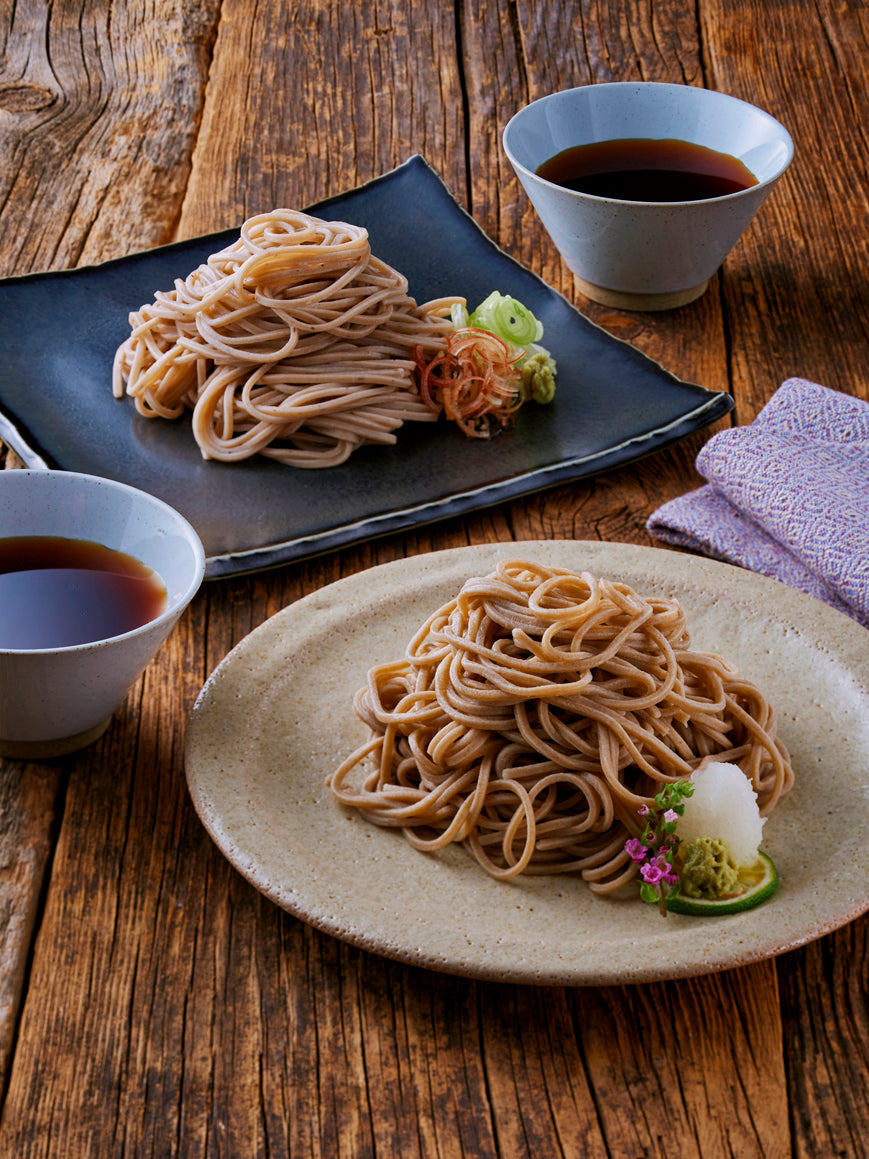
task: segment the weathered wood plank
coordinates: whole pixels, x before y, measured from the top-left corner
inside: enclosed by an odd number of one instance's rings
[[[27,982],[28,963],[35,931],[40,921],[41,896],[50,863],[55,833],[62,813],[65,782],[62,767],[47,767],[31,762],[5,762],[0,758],[0,1092],[5,1089],[15,1045],[18,1019]],[[0,442],[0,469],[19,469],[24,465],[14,452]]]
[[[117,255],[167,239],[185,185],[217,6],[166,5],[158,28],[141,23],[134,12],[88,7],[18,3],[0,11],[0,155],[0,275],[72,265]],[[4,868],[0,896],[0,952],[3,962],[0,995],[0,1087],[5,1085],[33,931],[38,928],[41,889],[51,857],[68,765],[67,761],[42,766],[0,761],[0,859]],[[21,467],[20,459],[3,448],[3,467]]]
[[[0,15],[0,43],[3,47],[0,77],[0,210],[0,276],[48,268],[65,268],[121,255],[168,241],[186,188],[220,4],[215,0],[159,0],[145,15],[139,8],[63,2],[47,5],[30,1],[4,5]]]
[[[354,187],[395,167],[417,151],[433,164],[461,200],[466,182],[464,159],[456,144],[463,137],[462,98],[457,69],[453,7],[442,3],[420,5],[408,0],[342,5],[326,0],[291,5],[269,4],[258,6],[253,27],[248,0],[228,0],[223,7],[202,126],[193,158],[193,170],[176,232],[179,238],[239,224],[248,216],[280,205],[298,208]],[[251,57],[256,60],[257,84],[240,86],[235,79]]]
[[[705,12],[704,35],[709,47],[710,83],[767,109],[787,125],[795,141],[795,161],[726,267],[723,280],[739,421],[749,421],[783,379],[796,374],[869,400],[865,360],[869,327],[869,301],[865,292],[866,239],[869,228],[866,145],[867,99],[865,79],[869,26],[865,6],[837,3],[821,4],[815,20],[802,5],[783,2],[758,6],[751,19],[728,5]],[[785,1067],[789,1089],[795,1155],[860,1155],[869,1134],[869,1103],[866,1080],[869,1058],[867,919],[863,918],[848,928],[781,959],[777,967],[783,996]],[[793,20],[799,20],[799,35],[793,35]],[[847,960],[847,982],[841,968]]]
[[[183,725],[202,677],[201,602],[189,612],[132,691],[106,735],[93,747],[65,760],[68,782],[42,919],[34,947],[28,994],[0,1128],[0,1152],[49,1153],[55,1144],[68,1154],[96,1153],[109,1138],[121,1149],[125,1140],[157,1138],[154,1154],[163,1154],[179,1130],[180,1101],[174,1087],[184,1073],[182,1049],[187,1041],[183,1014],[190,1000],[190,968],[196,936],[179,937],[201,886],[197,850],[205,864],[212,851],[199,823],[193,825],[181,768]]]
[[[785,1065],[791,1105],[795,1155],[802,1159],[810,1159],[819,1154],[845,1158],[864,1154],[869,1133],[869,917],[865,916],[803,950],[782,956],[778,963],[785,1031]]]
[[[710,64],[708,84],[763,107],[783,122],[794,137],[795,160],[726,265],[722,287],[726,302],[734,380],[740,383],[738,421],[747,423],[782,380],[796,374],[869,399],[869,381],[865,373],[865,353],[869,336],[869,296],[865,293],[869,206],[866,128],[869,109],[865,79],[869,24],[865,6],[832,2],[818,5],[816,16],[800,3],[782,1],[753,5],[749,20],[745,8],[724,4],[700,5]]]
[[[61,769],[22,762],[0,762],[0,1091],[5,1086],[14,1050],[17,1023],[26,982],[28,962],[34,933],[39,924],[41,894],[51,857],[55,830],[63,808],[64,777]]]
[[[780,1044],[775,1046],[769,1032],[769,1004],[778,1002],[775,988],[770,988],[767,963],[711,977],[631,988],[583,992],[578,996],[587,1068],[598,1076],[594,1094],[613,1155],[668,1156],[676,1149],[679,1155],[703,1157],[751,1156],[784,1158],[791,1154],[786,1100],[777,1096],[784,1079]],[[624,1114],[625,1094],[634,1106],[633,1114]]]

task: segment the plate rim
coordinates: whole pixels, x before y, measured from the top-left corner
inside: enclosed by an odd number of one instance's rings
[[[197,695],[185,743],[185,773],[192,802],[207,832],[231,865],[255,888],[276,905],[323,932],[369,952],[411,965],[486,981],[569,986],[625,984],[683,978],[716,972],[775,957],[837,930],[869,910],[869,885],[844,908],[772,944],[742,944],[741,950],[698,958],[689,964],[661,963],[639,965],[627,975],[598,968],[589,971],[580,965],[544,972],[454,960],[445,962],[417,947],[386,945],[357,928],[350,932],[306,909],[295,885],[287,889],[269,880],[233,842],[195,770],[200,732],[225,677],[266,634],[280,629],[282,619],[303,613],[319,600],[340,601],[389,571],[411,575],[413,571],[447,562],[469,560],[468,575],[474,572],[473,561],[492,557],[533,558],[527,551],[541,552],[556,544],[558,551],[583,551],[586,547],[626,562],[648,562],[651,572],[664,580],[677,568],[688,571],[687,586],[720,585],[739,601],[760,597],[776,605],[766,613],[811,637],[831,626],[846,640],[847,650],[839,646],[852,668],[861,660],[868,668],[861,689],[869,696],[869,664],[866,660],[866,631],[860,625],[809,596],[770,579],[718,561],[661,548],[604,541],[562,540],[522,540],[464,546],[398,559],[363,570],[319,588],[277,612],[245,636],[217,665]],[[733,919],[693,919],[687,921],[713,922]]]

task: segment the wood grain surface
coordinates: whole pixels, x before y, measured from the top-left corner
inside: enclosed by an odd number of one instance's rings
[[[96,745],[55,763],[0,762],[0,1156],[289,1156],[451,1159],[849,1157],[869,1154],[868,918],[772,961],[688,981],[605,988],[528,988],[467,980],[395,964],[326,937],[274,907],[233,871],[203,830],[187,794],[182,758],[186,723],[200,685],[232,646],[281,607],[337,578],[392,559],[463,544],[530,538],[588,538],[650,544],[644,520],[662,502],[698,485],[694,461],[709,429],[633,466],[477,513],[275,570],[207,584]],[[0,277],[85,264],[225,227],[277,205],[302,206],[357,185],[422,152],[489,235],[606,328],[686,379],[734,394],[736,423],[749,422],[784,378],[796,373],[868,400],[867,161],[869,22],[866,5],[838,0],[507,0],[150,0],[140,5],[81,0],[9,0],[0,10]],[[700,301],[666,315],[625,314],[581,299],[514,177],[499,142],[504,123],[526,101],[575,84],[637,78],[718,88],[760,105],[787,124],[796,142],[795,162]],[[6,469],[22,465],[4,449]]]

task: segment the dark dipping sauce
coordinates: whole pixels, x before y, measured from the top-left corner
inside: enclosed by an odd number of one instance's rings
[[[616,200],[660,203],[704,200],[738,192],[758,184],[757,179],[741,161],[731,155],[681,140],[632,138],[605,141],[575,146],[562,151],[539,166],[536,174],[553,183],[578,192]]]
[[[0,648],[19,650],[60,648],[106,639],[126,633],[160,616],[167,606],[166,587],[156,572],[132,556],[91,541],[58,537],[26,536],[0,539]]]

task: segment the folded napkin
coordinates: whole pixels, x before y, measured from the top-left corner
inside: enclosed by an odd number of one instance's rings
[[[648,520],[647,529],[657,538],[766,575],[815,596],[869,628],[869,403],[802,379],[792,378],[783,383],[751,425],[727,430],[713,437],[698,455],[697,468],[709,484],[661,506]]]

